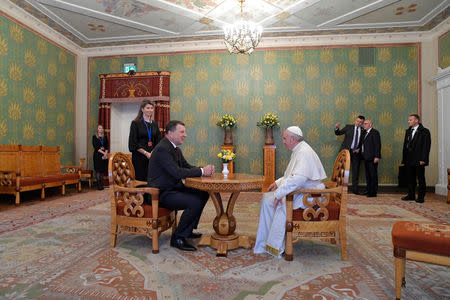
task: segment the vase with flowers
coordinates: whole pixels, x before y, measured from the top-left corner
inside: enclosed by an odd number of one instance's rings
[[[232,133],[232,128],[236,126],[237,123],[235,117],[231,114],[224,114],[221,118],[216,124],[218,126],[224,128],[224,145],[231,145],[233,144]]]
[[[265,128],[266,131],[265,142],[266,145],[272,145],[274,144],[273,133],[273,127],[281,125],[278,116],[274,114],[270,113],[265,113],[263,117],[260,121],[257,122],[257,126],[260,127]]]
[[[228,163],[234,160],[236,156],[231,150],[222,149],[217,155],[221,160],[223,164],[223,168],[222,173],[225,179],[227,177],[229,173],[228,167]]]

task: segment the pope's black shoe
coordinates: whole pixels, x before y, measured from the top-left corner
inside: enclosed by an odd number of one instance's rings
[[[171,246],[179,249],[185,251],[196,251],[197,249],[186,241],[186,239],[182,237],[178,238],[171,238],[170,245]]]
[[[192,232],[188,237],[190,239],[197,239],[202,237],[202,234],[200,233],[196,233]]]
[[[417,203],[424,203],[424,198],[418,198],[414,201]]]

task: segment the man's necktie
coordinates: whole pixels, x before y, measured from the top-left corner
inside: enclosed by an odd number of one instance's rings
[[[413,137],[412,133],[413,131],[413,129],[412,129],[408,131],[407,138],[407,147],[408,149],[411,143],[411,141]]]
[[[177,147],[175,147],[175,150],[177,158],[177,162],[178,166],[181,166],[181,156],[180,149]]]
[[[354,151],[358,148],[359,140],[358,128],[356,127],[355,126],[354,140],[354,144],[352,150]]]

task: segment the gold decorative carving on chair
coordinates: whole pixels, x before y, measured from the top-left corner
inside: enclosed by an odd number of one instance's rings
[[[159,237],[162,232],[172,227],[172,233],[176,226],[176,211],[171,210],[159,207],[159,189],[144,186],[148,183],[135,180],[135,172],[130,158],[125,154],[119,152],[110,155],[108,169],[110,185],[111,209],[111,247],[115,247],[117,235],[122,232],[138,234],[143,234],[152,239],[152,253],[159,253]],[[144,194],[151,194],[151,205],[144,204]]]
[[[338,235],[338,240],[341,247],[343,261],[348,259],[346,240],[346,219],[348,188],[348,181],[350,165],[350,154],[348,150],[342,150],[338,155],[335,161],[330,182],[325,182],[325,189],[307,189],[297,190],[287,195],[286,200],[287,217],[286,228],[286,254],[285,259],[289,261],[293,260],[293,243],[303,239],[317,238],[335,243]],[[293,210],[293,198],[295,194],[304,194],[302,201],[306,208]],[[296,236],[294,240],[294,233]]]
[[[16,178],[15,173],[13,172],[4,172],[0,171],[0,186],[12,186]]]

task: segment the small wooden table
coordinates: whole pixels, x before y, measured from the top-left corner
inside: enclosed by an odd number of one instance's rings
[[[234,205],[241,191],[261,190],[264,180],[264,176],[238,173],[230,174],[225,179],[221,173],[217,173],[210,177],[200,177],[186,178],[185,182],[185,186],[201,190],[208,192],[212,199],[216,210],[217,215],[213,222],[213,226],[215,233],[211,235],[204,235],[200,241],[199,246],[208,245],[217,249],[217,256],[227,256],[227,250],[234,249],[240,247],[251,247],[250,242],[247,236],[240,236],[235,233],[236,225],[236,220],[233,214]],[[223,204],[220,193],[223,192],[231,192],[226,211],[224,211]]]

